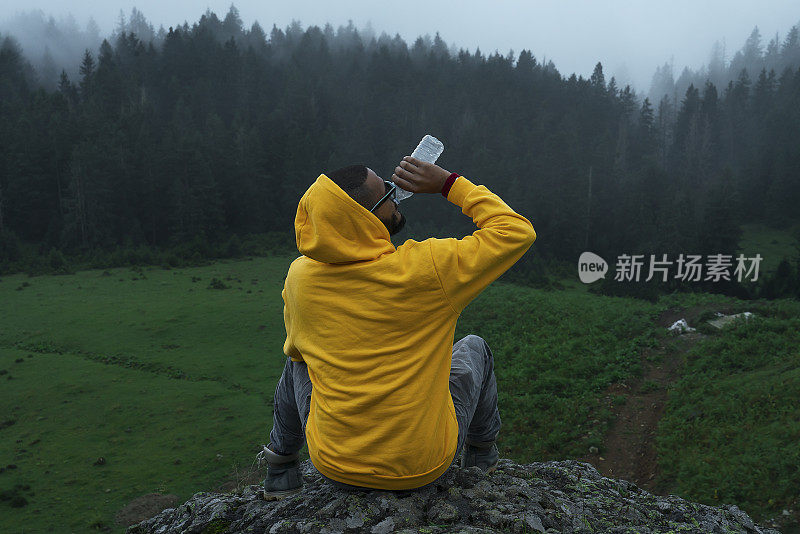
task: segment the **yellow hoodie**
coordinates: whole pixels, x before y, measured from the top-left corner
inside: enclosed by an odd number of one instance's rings
[[[296,242],[302,255],[290,265],[282,295],[287,336],[283,352],[293,360],[306,362],[313,389],[306,432],[309,453],[314,466],[327,478],[353,485],[390,490],[418,488],[438,478],[451,464],[456,451],[458,428],[448,382],[456,321],[466,305],[524,254],[537,237],[531,223],[483,186],[476,186],[463,176],[456,179],[446,197],[472,219],[480,229],[462,239],[409,240],[395,248],[383,223],[322,173],[301,198],[295,221]]]

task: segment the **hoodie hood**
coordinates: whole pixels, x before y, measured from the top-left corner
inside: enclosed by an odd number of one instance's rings
[[[389,233],[385,225],[374,215],[352,198],[325,174],[321,174],[303,195],[299,203],[295,220],[295,229],[296,241],[299,252],[305,256],[320,262],[335,264],[374,260],[383,255],[396,250],[390,239]]]

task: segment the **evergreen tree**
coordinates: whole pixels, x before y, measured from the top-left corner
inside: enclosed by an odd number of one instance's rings
[[[0,102],[12,106],[19,102],[28,95],[33,79],[32,69],[23,56],[18,43],[11,37],[7,36],[2,38],[0,45]]]
[[[595,67],[590,79],[592,86],[596,88],[602,92],[606,90],[605,82],[605,78],[603,72],[602,63],[598,62]]]
[[[222,23],[222,27],[221,40],[225,41],[225,42],[232,38],[239,42],[243,35],[243,23],[238,10],[232,3],[229,10]]]
[[[706,200],[703,210],[700,227],[698,252],[702,254],[732,254],[737,250],[742,231],[740,224],[740,208],[732,179],[732,170],[727,166],[718,174],[717,178],[710,183],[708,189],[702,197]]]
[[[135,7],[133,7],[126,27],[126,31],[120,32],[120,36],[126,33],[134,34],[140,41],[147,43],[155,39],[155,32],[152,24],[147,21],[142,12]]]
[[[95,66],[95,61],[90,51],[86,48],[80,69],[81,79],[79,86],[80,88],[80,94],[83,102],[87,102],[91,97],[93,93]]]
[[[788,33],[782,45],[781,50],[782,68],[800,65],[800,31],[797,26],[793,26]]]

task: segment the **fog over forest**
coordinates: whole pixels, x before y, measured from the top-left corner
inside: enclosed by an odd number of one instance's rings
[[[133,33],[144,43],[151,43],[160,49],[169,30],[162,25],[157,29],[136,6],[126,15],[121,9],[114,32],[105,36],[92,17],[83,26],[70,14],[57,19],[39,9],[20,12],[0,23],[0,38],[11,36],[20,46],[24,55],[32,65],[37,82],[49,91],[57,87],[61,70],[65,71],[70,79],[77,79],[84,51],[88,49],[96,56],[102,42],[105,38],[113,45],[122,33]],[[649,88],[633,87],[640,103],[646,95],[653,102],[659,102],[665,94],[675,102],[681,97],[689,86],[702,87],[707,79],[718,87],[724,87],[730,81],[735,81],[743,69],[747,70],[753,79],[762,69],[780,74],[785,68],[800,64],[800,55],[785,52],[797,49],[799,22],[790,27],[791,21],[787,21],[786,34],[765,35],[755,26],[747,40],[736,48],[737,44],[726,45],[724,39],[716,41],[708,53],[707,63],[695,68],[675,64],[670,59],[655,67]],[[335,31],[329,23],[325,28],[325,34],[334,38],[332,45],[341,48],[352,44],[353,29],[368,51],[400,38],[398,34],[390,35],[384,31],[378,32],[371,27],[355,28],[352,23],[346,28],[341,26]],[[248,32],[243,26],[238,10],[233,4],[221,22],[229,36],[237,35],[237,31],[251,34],[249,40],[270,38],[258,20],[252,24]],[[301,21],[294,21],[282,31],[299,36],[306,29]],[[451,57],[457,57],[461,44],[453,43],[447,48]],[[420,36],[429,47],[435,36]],[[190,26],[185,22],[173,26],[187,30]],[[211,10],[206,10],[204,16],[218,18]],[[236,42],[245,49],[248,43]],[[560,72],[566,78],[572,73]],[[536,50],[530,50],[537,57]]]

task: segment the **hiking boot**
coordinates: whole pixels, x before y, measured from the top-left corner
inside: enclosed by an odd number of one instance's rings
[[[257,457],[260,463],[266,461],[268,465],[268,471],[266,479],[264,481],[264,490],[263,494],[266,501],[279,500],[287,496],[297,493],[302,489],[303,483],[302,473],[300,471],[299,455],[296,453],[289,455],[282,455],[274,452],[265,445]]]
[[[462,468],[477,466],[481,468],[487,474],[492,472],[497,468],[499,456],[499,451],[494,441],[490,442],[475,442],[467,440],[462,456],[461,463]]]

